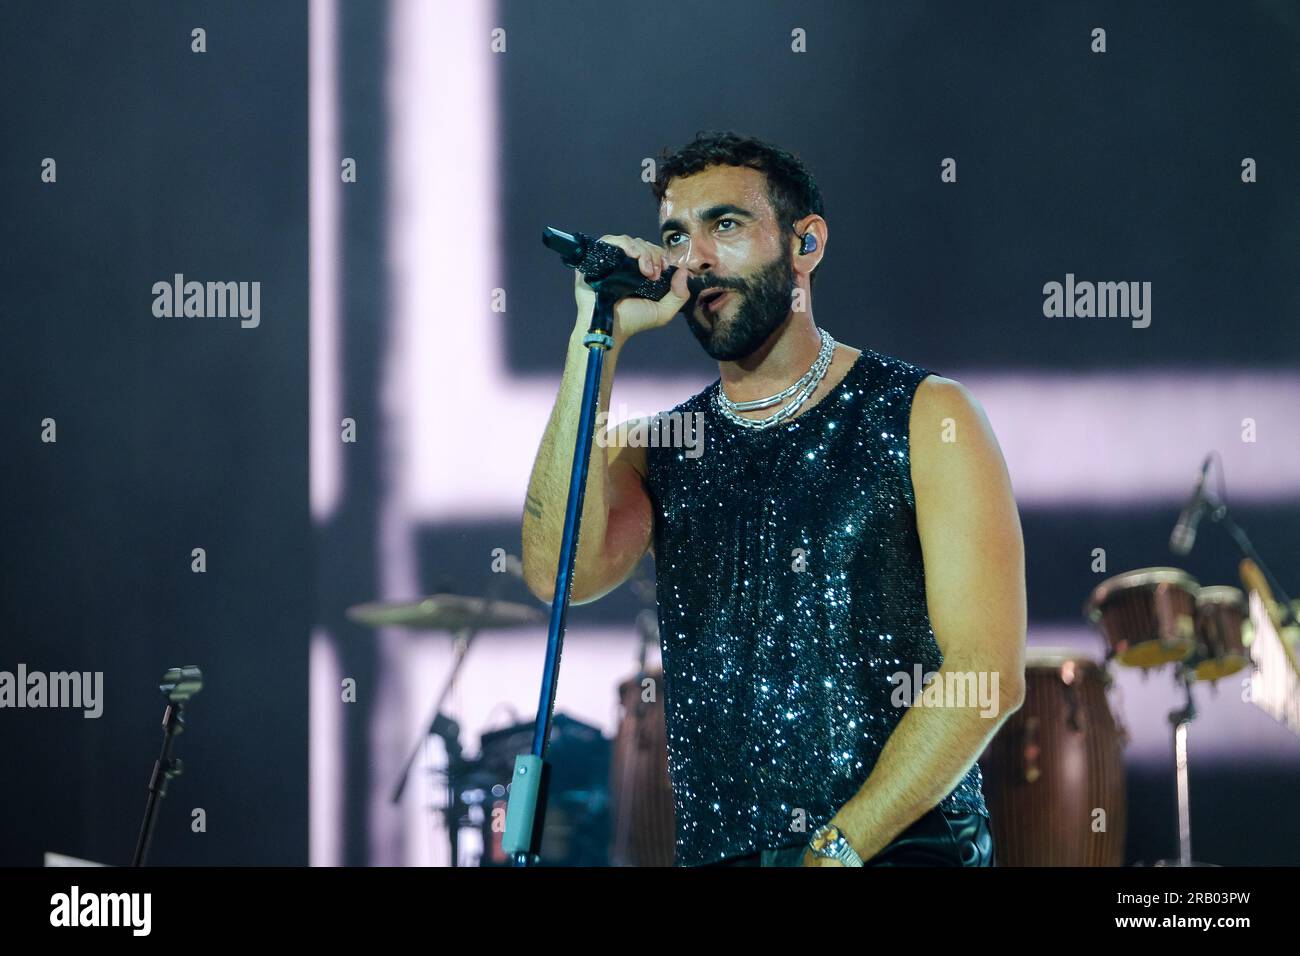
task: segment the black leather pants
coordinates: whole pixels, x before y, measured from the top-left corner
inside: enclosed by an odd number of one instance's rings
[[[977,813],[958,813],[941,810],[937,807],[930,810],[901,833],[865,865],[875,867],[908,866],[983,867],[996,865],[992,834],[988,820]],[[766,850],[759,853],[725,859],[710,866],[800,866],[807,842],[791,847]]]

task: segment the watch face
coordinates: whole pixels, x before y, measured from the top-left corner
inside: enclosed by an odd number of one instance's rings
[[[829,826],[818,832],[812,842],[813,849],[818,852],[826,850],[829,845],[839,839],[840,834],[837,828],[833,826]]]

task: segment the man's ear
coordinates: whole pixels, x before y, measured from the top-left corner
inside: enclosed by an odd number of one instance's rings
[[[816,215],[811,215],[794,223],[793,250],[795,254],[794,268],[797,273],[810,276],[825,254],[828,237],[828,228],[824,219]]]

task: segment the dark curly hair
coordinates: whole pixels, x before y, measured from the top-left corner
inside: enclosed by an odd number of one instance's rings
[[[795,221],[811,214],[824,215],[821,192],[810,171],[798,157],[774,145],[728,131],[698,131],[694,140],[670,155],[665,147],[658,163],[656,179],[650,184],[657,201],[662,201],[671,179],[693,175],[711,166],[720,165],[752,168],[764,173],[767,181],[769,201],[780,227],[792,229]],[[811,274],[811,282],[815,282],[819,268]]]

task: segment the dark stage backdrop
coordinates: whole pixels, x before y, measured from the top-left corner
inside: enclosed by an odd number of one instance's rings
[[[158,864],[305,864],[307,860],[307,650],[313,585],[306,456],[307,365],[306,10],[303,3],[6,3],[0,41],[2,293],[0,398],[4,487],[0,585],[0,670],[103,672],[102,716],[91,720],[72,710],[0,710],[0,864],[40,865],[44,849],[119,865],[129,863],[145,804],[145,785],[161,741],[159,679],[169,665],[199,664],[208,679],[176,748],[186,764],[161,810],[151,861]],[[188,280],[246,282],[259,282],[258,325],[250,318],[156,317],[152,287],[178,273]],[[194,28],[206,30],[206,53],[192,52]],[[56,181],[42,182],[42,162],[54,158]],[[206,571],[191,570],[195,548],[205,549]],[[57,442],[42,442],[44,419],[53,419]]]
[[[1096,581],[1089,552],[1104,545],[1112,572],[1172,562],[1164,542],[1201,457],[1247,413],[1263,423],[1259,453],[1291,468],[1228,471],[1246,489],[1233,511],[1289,584],[1300,568],[1300,474],[1292,397],[1300,368],[1300,124],[1300,8],[1290,1],[1042,4],[713,2],[442,2],[321,2],[336,13],[338,152],[357,158],[362,176],[338,194],[338,410],[361,421],[364,438],[339,464],[339,504],[313,529],[308,511],[307,4],[10,2],[0,43],[2,288],[0,669],[104,671],[105,714],[0,710],[0,863],[38,863],[45,848],[120,864],[129,858],[159,737],[157,679],[167,665],[198,662],[210,677],[179,748],[189,766],[163,809],[156,863],[306,863],[308,633],[315,625],[363,694],[337,716],[337,862],[415,860],[411,847],[433,842],[420,815],[378,808],[442,674],[440,659],[390,652],[342,614],[352,602],[438,591],[488,592],[493,548],[517,551],[523,488],[573,319],[572,279],[539,244],[541,226],[653,236],[657,212],[641,164],[709,127],[754,134],[797,152],[819,177],[831,236],[814,303],[817,319],[844,342],[900,356],[975,385],[1008,452],[1026,536],[1031,639],[1082,631],[1079,606]],[[1300,862],[1300,821],[1281,804],[1300,784],[1297,742],[1256,712],[1268,750],[1192,757],[1198,857],[1224,864]],[[571,613],[565,667],[603,704],[632,664],[620,645],[646,601],[627,586]],[[1153,323],[1044,318],[1042,285],[1065,277],[1153,283]],[[1159,748],[1130,761],[1129,860],[1172,855],[1172,760]],[[154,317],[152,285],[179,272],[192,279],[261,282],[261,321]],[[636,340],[621,356],[619,382],[698,389],[717,374],[684,327]],[[511,702],[525,719],[536,699],[533,634],[475,647],[491,688],[465,709]],[[380,515],[394,484],[420,500],[397,517],[414,525],[414,573],[385,574]],[[437,343],[403,367],[433,408],[426,435],[388,428],[384,415],[413,410],[411,385],[386,378],[415,325]],[[1233,580],[1235,559],[1223,535],[1208,531],[1185,566],[1206,583]],[[1162,438],[1187,403],[1212,410],[1221,388],[1223,420],[1172,449]],[[439,74],[435,66],[486,56],[492,27],[505,29],[509,45],[483,73]],[[492,274],[468,291],[450,261],[490,243]],[[434,461],[432,485],[380,472],[385,447],[391,458]],[[1037,430],[1024,409],[1054,393],[1060,428]],[[414,181],[438,201],[401,206]],[[422,674],[385,700],[383,679]],[[939,181],[943,158],[957,159],[957,183]],[[1256,160],[1258,182],[1241,182],[1242,157]],[[207,53],[190,52],[194,27],[206,29]],[[1089,51],[1095,27],[1107,29],[1107,52]],[[44,158],[57,159],[57,183],[41,182]],[[489,307],[494,288],[508,290],[508,312]],[[191,832],[193,809],[207,811],[207,833]],[[41,442],[45,418],[56,420],[58,442]],[[207,572],[190,570],[196,547],[206,548]],[[793,29],[806,31],[807,53],[791,51]],[[465,199],[491,177],[482,209]]]

